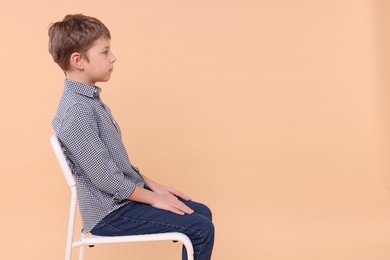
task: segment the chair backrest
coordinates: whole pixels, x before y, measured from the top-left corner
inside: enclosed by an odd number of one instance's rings
[[[74,230],[76,213],[77,203],[77,193],[74,179],[71,171],[69,166],[61,144],[56,135],[57,134],[53,134],[50,139],[51,145],[54,152],[59,163],[61,169],[66,179],[67,183],[70,188],[71,192],[71,201],[69,218],[67,239],[65,259],[70,260],[71,259]],[[83,259],[83,253],[80,254],[80,259]]]
[[[71,171],[66,158],[61,144],[56,135],[57,134],[53,134],[50,139],[51,144],[59,164],[69,186],[71,187],[75,186],[75,181],[74,179]]]

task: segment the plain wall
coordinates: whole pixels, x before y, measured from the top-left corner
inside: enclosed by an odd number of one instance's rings
[[[110,28],[112,35],[112,50],[118,59],[110,82],[101,84],[103,100],[109,105],[121,127],[124,140],[132,161],[145,175],[186,192],[194,199],[206,203],[213,209],[217,235],[213,259],[315,260],[390,260],[389,147],[389,31],[390,6],[387,2],[378,0],[296,1],[280,0],[272,1],[115,1],[81,1],[15,0],[2,2],[0,11],[1,49],[1,112],[0,187],[1,215],[0,258],[5,259],[62,259],[64,254],[70,194],[50,147],[51,124],[63,87],[64,76],[47,51],[47,30],[50,23],[60,20],[68,13],[80,13],[98,17]],[[180,259],[180,245],[166,242],[125,245],[103,246],[87,249],[87,259]]]

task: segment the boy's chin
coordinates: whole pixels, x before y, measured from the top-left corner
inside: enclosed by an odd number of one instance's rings
[[[101,82],[104,83],[109,81],[110,79],[110,77],[109,77],[102,79],[97,82]]]

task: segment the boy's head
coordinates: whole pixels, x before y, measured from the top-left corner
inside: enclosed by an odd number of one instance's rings
[[[68,71],[70,67],[70,58],[72,54],[76,52],[83,56],[88,61],[87,52],[92,46],[95,41],[101,38],[109,40],[111,37],[110,32],[106,26],[100,21],[98,19],[80,14],[65,16],[63,20],[55,23],[50,26],[48,31],[49,37],[49,51],[52,56],[54,61],[58,64],[63,71]]]

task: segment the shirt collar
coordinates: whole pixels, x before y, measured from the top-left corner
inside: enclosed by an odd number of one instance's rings
[[[71,91],[80,94],[84,95],[91,98],[95,97],[99,97],[100,93],[101,93],[102,89],[96,86],[92,86],[82,83],[65,79],[64,86],[65,84],[65,90],[67,91]]]

